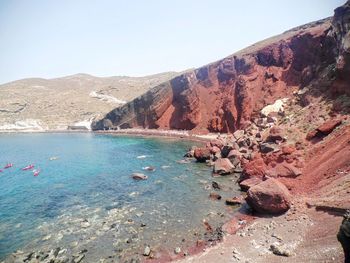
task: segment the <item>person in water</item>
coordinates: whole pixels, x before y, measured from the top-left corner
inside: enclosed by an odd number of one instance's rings
[[[345,263],[350,263],[350,210],[347,210],[343,216],[344,217],[342,222],[338,233],[337,236],[338,241],[340,242],[342,246],[344,251]]]

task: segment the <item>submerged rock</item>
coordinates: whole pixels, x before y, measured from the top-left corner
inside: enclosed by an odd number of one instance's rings
[[[141,168],[144,170],[150,171],[154,171],[157,169],[153,166],[148,166]]]
[[[144,180],[148,179],[148,176],[141,173],[134,173],[130,176],[135,180]]]
[[[219,184],[217,182],[213,181],[212,183],[212,187],[217,190],[220,190],[221,188]]]
[[[214,200],[221,200],[222,197],[220,197],[222,196],[217,193],[213,193],[215,192],[211,193],[210,193],[209,197]]]

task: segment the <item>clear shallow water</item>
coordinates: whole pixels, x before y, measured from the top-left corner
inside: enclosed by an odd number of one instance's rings
[[[29,251],[41,249],[50,249],[60,246],[68,249],[68,253],[87,249],[86,262],[97,262],[100,258],[115,257],[128,257],[141,254],[146,243],[156,250],[167,249],[171,252],[176,246],[183,247],[192,244],[204,234],[203,220],[206,220],[215,227],[227,219],[227,212],[233,212],[221,202],[208,200],[208,194],[213,191],[210,186],[212,179],[210,169],[202,164],[183,164],[177,163],[193,142],[165,139],[86,134],[9,134],[0,136],[0,166],[4,166],[7,162],[13,162],[15,166],[0,173],[0,260],[18,249]],[[214,180],[228,186],[220,195],[232,197],[236,190],[231,188],[233,178],[223,177]],[[33,162],[42,171],[38,177],[34,177],[31,171],[23,171],[19,169]],[[148,175],[149,179],[145,181],[135,181],[129,177],[134,172],[141,172]],[[157,171],[151,172],[141,170],[146,166],[155,166]],[[50,161],[51,156],[59,156],[58,160]],[[137,159],[142,155],[147,155],[145,159]]]

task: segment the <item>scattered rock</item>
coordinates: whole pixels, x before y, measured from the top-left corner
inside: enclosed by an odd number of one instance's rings
[[[317,128],[318,131],[325,135],[327,135],[331,133],[334,129],[342,123],[342,121],[341,119],[338,119],[334,120],[329,120],[327,121]]]
[[[220,197],[222,196],[217,193],[213,192],[214,193],[210,193],[209,197],[214,200],[221,200],[222,197]]]
[[[243,166],[243,173],[240,178],[240,181],[250,178],[254,177],[258,177],[262,178],[266,173],[267,169],[268,169],[263,159],[259,157],[259,158],[254,159]]]
[[[151,254],[151,250],[150,246],[146,246],[144,249],[143,255],[145,256],[149,256]]]
[[[258,177],[251,177],[253,178],[249,178],[244,180],[240,182],[239,181],[239,185],[242,191],[247,191],[252,187],[262,182],[262,178]]]
[[[239,205],[243,204],[244,200],[245,199],[241,196],[236,197],[230,198],[225,200],[225,203],[228,205]]]
[[[288,98],[282,98],[284,99],[279,99],[274,102],[274,104],[271,104],[266,106],[261,110],[261,114],[264,116],[268,116],[271,113],[283,113],[284,111],[284,105],[288,100]]]
[[[194,151],[194,156],[198,162],[205,162],[205,161],[210,159],[210,150],[207,148],[196,148]]]
[[[181,253],[181,248],[180,247],[176,247],[174,251],[175,254],[177,254]]]
[[[75,263],[79,263],[80,262],[84,259],[85,255],[86,254],[82,254],[80,255],[79,255],[75,257],[74,258],[73,262]]]
[[[288,249],[286,245],[282,245],[278,243],[275,243],[270,246],[270,249],[275,255],[284,256],[288,257],[292,255],[292,252]]]
[[[261,143],[260,145],[260,149],[261,153],[264,153],[275,152],[279,150],[278,144],[277,146],[275,143],[268,142],[264,142],[266,143]]]
[[[217,190],[220,190],[221,188],[219,184],[217,182],[213,181],[212,183],[212,187]]]
[[[294,146],[290,145],[285,145],[284,147],[283,145],[281,149],[283,154],[288,155],[289,155],[295,152],[296,150]]]
[[[246,200],[249,205],[256,211],[261,213],[265,213],[278,214],[286,212],[290,208],[291,204],[291,198],[288,190],[284,184],[273,178],[270,178],[254,186],[253,186],[248,190]]]
[[[277,176],[282,177],[296,178],[302,174],[301,170],[297,168],[292,165],[287,163],[284,163],[280,165],[277,165],[274,169],[277,174]]]
[[[224,175],[232,173],[235,167],[228,158],[221,158],[217,160],[216,160],[214,164],[213,171],[213,172],[217,174]]]
[[[83,228],[87,228],[90,227],[90,223],[86,220],[85,220],[81,223],[81,227]]]
[[[313,138],[326,136],[331,133],[334,129],[342,123],[342,121],[341,119],[338,119],[334,120],[329,120],[325,122],[320,126],[314,130],[309,131],[306,137],[307,140],[312,140]]]
[[[244,136],[245,131],[243,130],[236,130],[233,134],[234,138],[237,140],[238,140]]]
[[[148,166],[141,168],[144,170],[150,171],[154,171],[157,169],[153,166]]]
[[[279,126],[275,126],[271,128],[269,132],[269,136],[267,137],[266,142],[273,142],[273,143],[285,141],[282,128],[278,127]]]
[[[135,180],[144,180],[148,179],[148,176],[141,173],[134,173],[130,176]]]

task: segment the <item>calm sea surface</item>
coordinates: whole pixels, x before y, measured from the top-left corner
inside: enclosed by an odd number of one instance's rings
[[[51,249],[57,247],[66,248],[69,254],[87,248],[85,262],[97,262],[102,258],[116,258],[141,257],[146,244],[156,251],[164,249],[172,252],[175,247],[185,248],[194,244],[196,240],[203,238],[204,232],[203,220],[208,221],[214,228],[222,224],[233,211],[224,205],[224,201],[213,201],[208,198],[209,193],[214,191],[211,187],[211,169],[203,164],[192,163],[178,163],[187,149],[195,143],[174,139],[150,138],[86,134],[0,134],[0,167],[4,167],[7,162],[12,162],[14,166],[0,173],[0,261],[16,250],[33,251]],[[238,191],[232,182],[233,177],[223,177],[214,179],[225,187],[220,193],[224,197],[232,197]],[[21,168],[31,163],[41,170],[40,176],[34,177],[32,171],[22,171]],[[135,181],[129,176],[135,172],[140,172],[149,176],[147,181]],[[142,169],[147,166],[153,166],[157,169],[153,172]],[[56,160],[49,160],[55,156]]]

